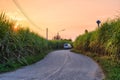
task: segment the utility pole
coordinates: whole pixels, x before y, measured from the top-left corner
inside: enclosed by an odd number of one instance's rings
[[[48,41],[48,28],[46,28],[46,38]]]

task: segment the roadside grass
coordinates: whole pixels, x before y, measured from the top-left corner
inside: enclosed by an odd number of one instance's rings
[[[83,51],[85,52],[78,50],[76,50],[72,49],[71,51],[76,53],[79,54],[83,54],[90,57],[96,61],[102,69],[104,74],[105,74],[105,79],[103,80],[119,80],[120,78],[120,61],[114,60],[110,57],[108,56],[101,56],[95,53],[87,52]]]
[[[21,61],[21,62],[18,62],[18,61],[13,61],[13,60],[12,61],[8,61],[7,63],[4,64],[0,64],[0,73],[9,72],[9,71],[12,71],[27,65],[30,65],[37,62],[38,61],[42,60],[50,52],[54,50],[50,50],[40,54],[42,54],[34,55],[34,56],[26,56],[26,57],[22,58],[23,60],[26,60],[23,62]],[[26,61],[26,62],[25,62]]]
[[[99,63],[102,67],[106,76],[105,80],[119,80],[120,78],[120,62],[113,60],[109,57],[107,56],[103,56],[105,57],[96,57],[96,60],[100,62]]]
[[[16,24],[14,21],[10,21],[5,15],[5,13],[1,13],[0,16],[0,73],[1,73],[9,71],[14,70],[23,66],[28,65],[29,65],[44,58],[50,51],[58,49],[62,49],[63,48],[63,44],[69,41],[61,40],[57,40],[55,41],[51,40],[47,40],[44,38],[33,32],[32,32],[27,28],[21,28],[20,24],[17,28],[15,28]]]
[[[120,80],[120,17],[119,16],[118,18],[102,23],[101,27],[97,29],[94,31],[86,33],[77,37],[73,44],[74,46],[74,51],[84,53],[82,54],[87,55],[91,57],[97,61],[102,67],[105,73],[106,77],[106,79],[104,80]]]

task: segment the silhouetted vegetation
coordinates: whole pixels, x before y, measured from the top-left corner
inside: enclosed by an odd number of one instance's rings
[[[89,30],[85,29],[85,33],[88,33],[88,31]]]

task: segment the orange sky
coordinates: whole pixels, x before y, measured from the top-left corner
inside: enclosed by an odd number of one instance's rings
[[[99,19],[103,22],[109,18],[112,18],[116,16],[116,15],[120,13],[120,0],[13,0],[15,1],[17,1],[25,13],[35,25],[37,25],[38,26],[31,25],[29,21],[26,18],[16,6],[12,0],[0,0],[0,11],[5,11],[10,17],[15,19],[19,21],[25,25],[27,25],[29,24],[30,29],[40,34],[45,37],[45,31],[47,27],[49,30],[49,39],[50,39],[59,31],[63,29],[65,29],[65,31],[60,32],[61,37],[66,38],[72,38],[73,40],[79,35],[83,33],[85,29],[89,29],[87,30],[90,31],[97,29],[96,20]]]

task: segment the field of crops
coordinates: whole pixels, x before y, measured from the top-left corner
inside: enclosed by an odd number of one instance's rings
[[[120,69],[120,18],[116,18],[116,19],[104,22],[99,29],[97,29],[94,31],[87,33],[84,34],[79,36],[80,37],[77,37],[74,43],[74,50],[78,52],[80,52],[89,56],[95,59],[100,63],[103,68],[103,69],[106,74],[106,80],[119,80],[120,78],[120,74],[119,76],[120,72],[119,73]]]
[[[74,48],[79,50],[79,49],[81,50],[94,52],[100,54],[98,55],[103,55],[112,56],[114,58],[120,58],[120,18],[115,19],[110,21],[108,21],[102,24],[100,28],[95,31],[84,34],[79,36],[74,43]]]
[[[57,41],[56,39],[56,41],[50,40],[52,41],[47,40],[32,32],[29,29],[25,28],[20,28],[20,27],[16,29],[14,26],[15,26],[15,22],[8,19],[7,18],[3,12],[0,16],[0,72],[9,71],[13,69],[13,70],[21,66],[28,65],[41,59],[45,56],[48,51],[57,49],[61,49],[63,46],[63,45],[66,41],[61,40]]]

